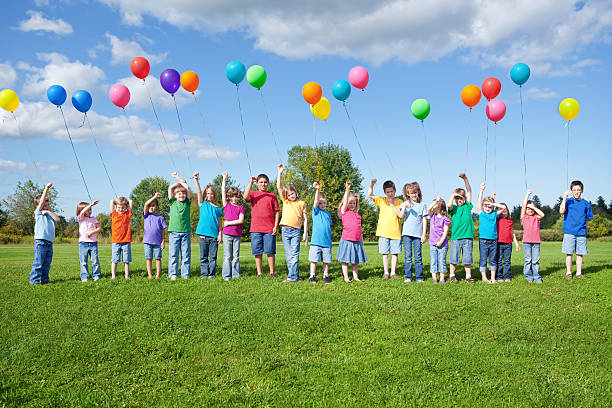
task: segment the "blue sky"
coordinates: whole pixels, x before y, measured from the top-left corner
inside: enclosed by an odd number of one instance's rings
[[[460,99],[461,88],[469,84],[480,86],[486,77],[498,77],[503,85],[499,98],[508,106],[504,120],[489,128],[487,179],[490,191],[495,190],[499,200],[518,205],[524,194],[519,88],[509,78],[509,70],[516,61],[529,64],[532,74],[523,88],[528,187],[550,204],[565,190],[567,131],[557,109],[561,100],[570,96],[580,101],[580,115],[571,123],[569,178],[584,181],[586,199],[611,198],[611,121],[612,4],[608,1],[432,1],[425,5],[415,1],[278,2],[260,0],[247,3],[185,0],[174,6],[166,2],[125,0],[53,1],[12,2],[3,8],[5,24],[0,28],[2,43],[0,89],[14,89],[20,96],[20,107],[14,112],[26,142],[21,139],[11,115],[2,111],[0,127],[0,198],[12,193],[18,180],[54,181],[64,214],[72,216],[76,203],[87,198],[59,111],[46,100],[46,88],[54,83],[64,86],[70,95],[79,88],[92,93],[94,104],[88,116],[119,195],[127,195],[146,174],[169,176],[173,168],[143,86],[130,74],[129,63],[134,56],[145,56],[152,64],[147,82],[180,174],[190,174],[186,150],[205,181],[222,172],[191,95],[181,89],[176,94],[188,148],[184,145],[172,99],[159,87],[159,73],[168,68],[194,71],[200,76],[199,103],[226,171],[244,185],[249,179],[235,88],[225,77],[225,65],[233,60],[265,66],[269,78],[262,91],[282,153],[295,144],[314,144],[313,119],[300,91],[306,82],[317,81],[333,107],[327,123],[316,121],[317,141],[329,142],[331,137],[351,151],[366,180],[370,178],[370,167],[378,180],[393,179],[399,185],[416,180],[421,184],[426,201],[462,185],[456,175],[466,167],[465,154],[466,137],[470,137],[468,172],[475,193],[484,177],[486,123],[484,97],[470,114]],[[277,156],[260,95],[244,81],[239,87],[252,172],[275,175]],[[64,110],[92,198],[107,202],[113,195],[87,126],[81,129],[82,117],[67,100]],[[371,78],[365,93],[354,89],[347,103],[357,133],[368,159],[364,162],[341,104],[331,96],[331,85],[338,79],[346,79],[351,66],[366,66]],[[108,98],[109,87],[120,82],[129,86],[133,98],[126,108],[135,134],[131,135],[123,113]],[[409,111],[415,98],[425,98],[431,103],[431,114],[425,121],[425,134],[431,156],[435,185],[431,179],[422,127]],[[36,172],[26,150],[26,143],[40,169]],[[144,154],[138,156],[133,137]],[[386,151],[396,170],[392,171]]]

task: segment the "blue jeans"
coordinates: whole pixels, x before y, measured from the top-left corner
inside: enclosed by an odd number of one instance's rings
[[[92,277],[97,280],[97,279],[101,278],[101,274],[99,261],[98,256],[98,247],[97,242],[79,242],[79,257],[81,269],[80,272],[80,276],[81,280],[86,280],[89,278],[88,263],[88,257],[90,257],[92,266],[91,268],[92,272]]]
[[[224,255],[222,271],[222,275],[223,279],[237,278],[241,275],[239,258],[241,237],[231,235],[223,234],[223,249]]]
[[[479,239],[479,247],[480,261],[479,259],[480,271],[481,273],[486,272],[487,264],[487,258],[489,261],[489,266],[491,271],[497,271],[497,241],[488,239]]]
[[[498,275],[496,279],[511,280],[511,263],[512,247],[512,243],[498,243],[497,262],[497,267]]]
[[[539,273],[540,243],[523,243],[524,257],[525,261],[524,266],[524,275],[528,281],[534,281],[540,283],[543,281]]]
[[[184,278],[190,278],[191,250],[190,232],[170,232],[169,237],[169,258],[168,275],[169,277],[178,276],[178,269],[179,255],[181,258],[181,276]]]
[[[412,252],[414,249],[414,268],[416,275],[416,281],[424,281],[423,273],[422,252],[422,246],[420,237],[414,237],[406,235],[402,236],[403,240],[405,259],[405,279],[413,279]]]
[[[298,271],[299,257],[301,233],[301,229],[284,226],[282,228],[282,239],[285,251],[285,255],[288,271],[288,275],[287,280],[292,281],[296,281],[299,277]]]
[[[442,273],[447,274],[446,259],[448,250],[448,246],[437,247],[437,246],[430,244],[430,261],[431,265],[430,267],[430,271],[432,275],[436,273]]]
[[[200,260],[201,278],[209,277],[211,278],[215,277],[218,246],[217,237],[199,236]]]
[[[49,276],[49,272],[52,260],[53,252],[53,243],[50,241],[42,239],[34,239],[34,257],[31,271],[29,281],[32,284],[43,283],[47,283],[50,281]]]

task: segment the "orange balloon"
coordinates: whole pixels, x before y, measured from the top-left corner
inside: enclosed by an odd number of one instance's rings
[[[186,91],[194,93],[198,89],[199,85],[199,77],[195,72],[191,71],[187,71],[182,74],[180,78],[180,82],[182,86]]]
[[[304,85],[302,91],[303,97],[308,104],[313,105],[318,103],[322,96],[322,88],[318,83],[314,82],[309,82]]]
[[[481,91],[477,86],[473,85],[469,85],[464,87],[461,93],[461,98],[464,104],[471,109],[478,104],[481,98]]]

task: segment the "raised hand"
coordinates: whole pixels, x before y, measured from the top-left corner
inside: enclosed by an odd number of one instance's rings
[[[315,182],[313,184],[313,188],[317,190],[320,190],[320,186],[319,183]]]
[[[160,198],[162,197],[160,193],[158,192],[156,192],[154,196],[156,198]]]
[[[99,202],[99,200],[94,200],[91,204],[91,206],[94,206],[98,204]]]
[[[374,186],[376,184],[377,180],[378,179],[374,178],[372,179],[371,180],[371,185]]]
[[[48,183],[45,187],[46,189],[50,189],[51,188],[53,184],[52,183]]]
[[[346,190],[350,190],[351,186],[351,182],[350,181],[346,181],[345,186]]]
[[[457,176],[460,178],[465,180],[467,177],[465,173],[461,173]]]
[[[193,173],[193,178],[195,179],[199,179],[199,172],[197,171]]]
[[[223,179],[227,179],[227,176],[228,174],[225,170],[222,174]]]
[[[284,171],[284,167],[283,164],[279,164],[278,167],[278,172],[281,173]]]
[[[482,182],[484,183],[481,183],[480,188],[481,191],[484,191],[486,187],[486,183]]]

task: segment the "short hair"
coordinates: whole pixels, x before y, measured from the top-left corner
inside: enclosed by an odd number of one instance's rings
[[[204,191],[204,199],[205,201],[207,191],[210,190],[211,190],[213,195],[213,199],[212,202],[215,203],[218,201],[218,195],[216,189],[213,185],[209,184],[205,186]]]
[[[527,203],[527,205],[532,204],[530,205],[535,205],[534,201],[532,200],[528,200]]]
[[[493,197],[489,196],[490,197],[486,197],[483,199],[483,203],[495,203],[495,201]]]
[[[177,192],[181,192],[181,191],[187,194],[187,190],[183,185],[179,184],[178,186],[174,187],[173,192],[173,194],[176,194]]]
[[[394,191],[396,191],[396,188],[394,182],[390,180],[388,180],[383,183],[383,191],[387,189],[388,188],[393,188]]]
[[[319,192],[319,196],[320,200],[322,198],[326,200],[327,200],[327,196],[322,192]]]
[[[299,199],[299,194],[295,188],[292,185],[288,184],[281,188],[280,195],[282,200],[287,200],[288,195],[293,191],[296,195],[296,199]]]
[[[267,175],[262,173],[257,176],[257,181],[258,181],[262,178],[263,178],[267,181],[269,182],[269,179]]]
[[[456,188],[455,190],[454,188],[453,194],[456,194],[461,196],[465,199],[467,199],[466,194],[466,193],[465,189],[461,188]]]
[[[417,192],[418,196],[416,202],[419,203],[422,201],[422,193],[420,187],[420,185],[416,181],[411,183],[405,184],[403,188],[404,200],[408,200],[410,192]]]
[[[129,202],[127,198],[122,196],[120,196],[115,200],[115,204],[118,205],[127,206],[125,207],[129,206]]]
[[[80,202],[77,206],[76,212],[76,216],[78,217],[84,208],[88,206],[90,204],[86,202]]]
[[[506,203],[499,203],[499,205],[503,206],[505,208],[507,215],[505,216],[502,215],[501,218],[505,218],[509,219],[510,217],[510,212],[508,207]]]
[[[229,198],[236,197],[241,197],[242,195],[241,191],[236,187],[229,187],[231,188],[227,189],[227,195]]]
[[[581,190],[584,191],[584,187],[582,182],[578,180],[575,180],[571,182],[570,186],[570,190],[573,189],[574,186],[580,186]]]
[[[39,195],[35,197],[34,200],[35,205],[38,206],[42,197],[42,195]],[[47,196],[46,201],[49,201],[49,199]]]

